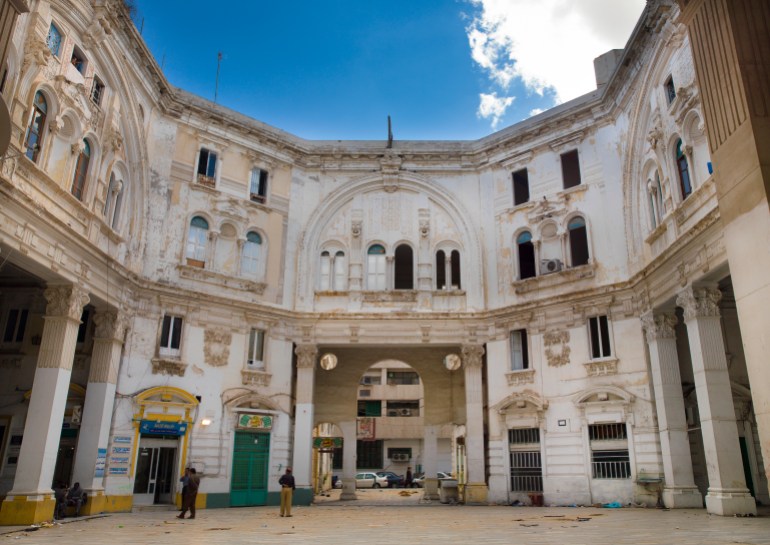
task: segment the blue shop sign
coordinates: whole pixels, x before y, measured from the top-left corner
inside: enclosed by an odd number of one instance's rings
[[[164,421],[142,420],[140,426],[140,433],[146,434],[163,435],[185,435],[188,424],[187,422],[174,422]]]

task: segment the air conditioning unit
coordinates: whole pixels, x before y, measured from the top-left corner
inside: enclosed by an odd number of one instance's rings
[[[413,414],[412,413],[411,409],[405,408],[399,410],[399,415],[402,416],[410,416]]]
[[[409,461],[409,454],[405,453],[394,453],[391,458],[392,461],[397,462],[404,462]]]
[[[399,411],[395,409],[389,409],[387,412],[387,416],[392,417],[399,416]]]
[[[562,270],[563,264],[560,259],[545,259],[541,261],[541,271],[540,271],[543,275],[552,273],[557,272]]]

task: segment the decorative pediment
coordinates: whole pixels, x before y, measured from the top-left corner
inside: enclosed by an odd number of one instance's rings
[[[493,406],[493,410],[499,414],[522,413],[541,413],[548,408],[548,401],[544,399],[537,393],[529,390],[512,394]]]
[[[635,397],[631,394],[621,388],[615,386],[607,385],[605,386],[600,386],[583,391],[574,397],[574,403],[579,406],[585,406],[595,404],[616,404],[629,405],[634,401]]]

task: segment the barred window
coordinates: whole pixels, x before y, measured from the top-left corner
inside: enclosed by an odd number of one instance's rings
[[[588,426],[589,439],[591,444],[592,468],[592,478],[597,479],[629,479],[631,475],[630,460],[627,437],[627,427],[625,423],[612,423],[608,424],[593,424]]]
[[[510,467],[510,484],[512,492],[543,492],[542,471],[542,461],[540,447],[540,430],[536,428],[527,428],[523,429],[509,429]]]

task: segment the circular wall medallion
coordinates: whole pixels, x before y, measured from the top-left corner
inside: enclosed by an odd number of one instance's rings
[[[337,366],[338,360],[334,354],[328,353],[322,356],[320,360],[320,364],[321,368],[328,371],[333,369]]]
[[[446,368],[450,371],[455,371],[461,367],[462,361],[460,357],[456,354],[448,354],[444,359],[444,364]]]

